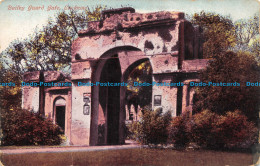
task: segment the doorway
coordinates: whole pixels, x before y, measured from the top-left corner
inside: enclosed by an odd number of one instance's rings
[[[56,106],[56,124],[61,127],[62,131],[63,135],[65,131],[65,106]]]
[[[119,144],[119,125],[120,103],[120,86],[109,86],[108,83],[110,84],[119,83],[121,82],[121,70],[120,63],[118,57],[118,55],[113,56],[107,60],[102,70],[100,78],[100,83],[107,83],[107,86],[100,86],[99,97],[99,102],[102,107],[105,118],[105,124],[103,132],[104,138],[104,143],[100,142],[100,144],[106,144],[110,145]],[[101,132],[100,130],[99,133]]]
[[[62,133],[65,134],[65,124],[66,108],[66,102],[64,98],[60,97],[59,97],[55,99],[54,106],[54,112],[53,116],[54,115],[53,119],[55,124],[56,124],[62,129]]]

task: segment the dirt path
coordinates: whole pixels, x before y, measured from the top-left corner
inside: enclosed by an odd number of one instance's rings
[[[32,153],[47,153],[66,152],[75,152],[94,151],[106,150],[121,149],[126,149],[137,148],[141,147],[141,146],[133,142],[126,142],[126,144],[124,145],[118,145],[100,146],[77,146],[51,147],[37,147],[19,148],[20,147],[13,149],[14,148],[6,149],[1,149],[0,152],[2,154],[13,154]]]

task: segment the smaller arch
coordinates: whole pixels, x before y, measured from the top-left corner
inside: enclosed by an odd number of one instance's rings
[[[66,101],[63,97],[59,96],[55,98],[54,101],[54,105],[61,106],[66,106]]]
[[[120,111],[124,114],[124,120],[130,120],[130,112],[134,112],[134,113],[136,117],[135,120],[139,119],[136,115],[140,112],[138,110],[146,104],[147,104],[147,102],[143,102],[144,98],[146,100],[148,95],[149,96],[152,97],[152,95],[148,94],[148,93],[152,91],[152,87],[151,86],[143,87],[146,88],[142,90],[138,96],[134,95],[133,94],[132,92],[127,90],[127,87],[123,87],[122,85],[121,90],[121,95],[120,93],[121,99],[121,103],[124,107],[121,108],[124,110]],[[153,69],[150,61],[148,57],[144,57],[144,58],[137,60],[127,67],[127,68],[123,74],[121,82],[127,82],[128,80],[128,78],[136,67],[145,62],[149,62],[149,64],[151,68],[151,73],[152,73]],[[151,75],[151,80],[148,82],[152,83],[152,74],[146,74],[149,75]],[[149,92],[145,94],[144,92]],[[132,110],[134,107],[134,111]],[[152,98],[149,99],[152,100]]]
[[[135,67],[136,67],[142,63],[146,61],[149,61],[149,62],[152,68],[152,65],[150,61],[149,58],[145,57],[143,58],[138,60],[133,63],[129,66],[128,67],[123,74],[122,78],[123,80],[121,81],[126,81],[128,77]]]

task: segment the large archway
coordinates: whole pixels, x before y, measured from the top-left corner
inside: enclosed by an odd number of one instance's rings
[[[90,145],[115,144],[123,144],[125,140],[125,97],[126,87],[124,86],[127,81],[121,76],[129,74],[130,69],[132,69],[142,62],[148,59],[143,52],[133,47],[120,47],[108,51],[102,55],[95,67],[95,71],[93,73],[91,82],[95,83],[98,82],[101,84],[98,86],[93,86],[91,90],[92,92],[91,94],[93,99],[92,104],[90,140]],[[121,85],[114,86],[102,84],[100,83],[117,83]],[[138,64],[134,62],[139,61]]]
[[[113,56],[106,60],[106,62],[102,70],[100,78],[100,84],[104,85],[99,87],[99,102],[102,108],[103,112],[101,111],[98,113],[103,114],[101,117],[104,116],[105,118],[105,124],[99,124],[99,144],[104,144],[102,143],[111,144],[118,144],[119,142],[119,123],[120,101],[120,86],[111,86],[107,84],[116,84],[121,82],[121,71],[119,59],[117,54],[113,55]],[[104,139],[104,142],[100,141]]]

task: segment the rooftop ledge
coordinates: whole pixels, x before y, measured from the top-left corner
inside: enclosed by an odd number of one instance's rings
[[[122,8],[110,9],[102,11],[102,18],[105,19],[105,18],[110,16],[111,15],[118,14],[122,14],[124,12],[135,13],[135,9],[131,7],[126,7]]]
[[[141,28],[145,27],[160,26],[172,24],[177,21],[179,20],[183,20],[184,18],[184,13],[182,12],[177,12],[163,11],[148,13],[135,13],[135,9],[130,7],[126,7],[124,8],[112,9],[108,10],[104,10],[102,13],[102,19],[99,21],[88,22],[88,28],[79,32],[79,36],[92,35],[109,32],[116,30],[131,29]]]

